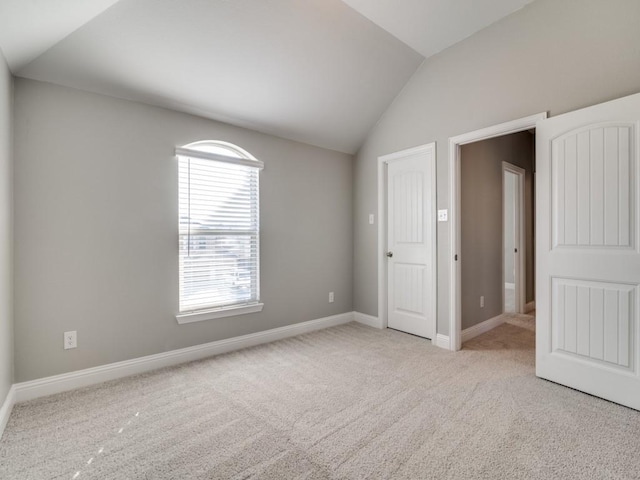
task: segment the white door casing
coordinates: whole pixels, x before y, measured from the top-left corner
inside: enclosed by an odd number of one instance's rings
[[[460,210],[461,200],[461,146],[466,144],[532,129],[536,127],[536,122],[547,117],[546,111],[537,114],[484,128],[449,138],[449,204],[450,208],[449,215],[450,241],[451,246],[450,259],[449,302],[450,313],[449,318],[449,349],[455,351],[461,349],[462,342],[461,325],[461,266],[463,259],[459,258],[461,250],[461,214]]]
[[[503,195],[503,233],[504,235],[507,222],[505,217],[507,213],[505,194],[505,175],[509,173],[515,176],[514,214],[515,218],[513,223],[515,236],[514,241],[515,251],[513,251],[515,272],[514,276],[515,290],[515,313],[524,313],[525,308],[526,286],[526,278],[525,261],[526,257],[525,244],[525,177],[526,173],[524,169],[510,163],[502,161]],[[506,301],[503,297],[503,307]],[[506,285],[504,279],[502,285]]]
[[[640,278],[639,189],[640,93],[638,94],[537,122],[537,234],[536,305],[537,309],[536,374],[540,377],[640,410],[639,299]]]
[[[386,236],[387,288],[387,323],[388,327],[431,339],[435,338],[436,310],[435,213],[435,143],[381,157],[386,166],[387,208]]]

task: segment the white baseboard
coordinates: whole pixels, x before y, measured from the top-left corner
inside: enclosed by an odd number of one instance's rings
[[[451,350],[450,339],[450,337],[442,334],[438,334],[436,335],[435,344],[436,346],[444,349]]]
[[[375,328],[382,329],[383,327],[382,323],[379,317],[375,317],[370,315],[358,312],[354,312],[354,321],[366,325],[370,326]]]
[[[505,319],[503,315],[498,315],[498,316],[491,318],[471,327],[468,328],[462,331],[462,341],[463,343],[482,334],[491,330],[504,323]]]
[[[39,379],[15,384],[13,401],[16,403],[100,383],[186,362],[197,360],[232,351],[275,341],[350,322],[354,320],[354,311],[322,318],[256,333],[152,355]]]
[[[525,313],[527,313],[531,312],[535,310],[535,301],[531,301],[525,305]]]
[[[4,402],[0,408],[0,437],[1,439],[3,434],[6,426],[8,422],[12,409],[15,402],[15,385],[12,385],[8,392]]]

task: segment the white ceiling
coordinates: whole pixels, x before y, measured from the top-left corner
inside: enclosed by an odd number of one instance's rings
[[[314,145],[350,153],[356,152],[373,126],[424,59],[530,2],[530,0],[283,0],[0,0],[0,45],[12,71],[20,76],[175,109]]]
[[[15,72],[44,52],[75,30],[86,23],[119,0],[0,0],[0,45],[11,70]]]
[[[534,0],[364,0],[342,0],[366,17],[420,53],[427,58],[466,38],[502,18],[520,9]]]

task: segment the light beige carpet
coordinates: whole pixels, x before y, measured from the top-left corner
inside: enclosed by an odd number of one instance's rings
[[[534,333],[532,318],[521,316],[465,344],[465,350],[454,354],[434,347],[427,341],[391,330],[381,331],[354,323],[181,366],[17,405],[0,445],[0,479],[290,479],[386,478],[395,479],[640,479],[640,413],[534,377]]]

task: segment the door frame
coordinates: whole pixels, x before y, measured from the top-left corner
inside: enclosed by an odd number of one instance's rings
[[[517,262],[514,262],[516,269],[515,276],[516,313],[524,313],[525,309],[526,291],[526,253],[525,230],[525,179],[526,173],[524,169],[508,162],[502,161],[502,191],[503,195],[502,236],[502,253],[503,264],[502,273],[503,295],[502,302],[504,311],[504,304],[505,300],[504,295],[505,286],[504,269],[504,236],[506,219],[504,214],[505,200],[505,173],[509,172],[517,176],[518,193],[517,198],[517,203],[518,226],[517,224],[518,236],[517,248],[519,254]]]
[[[450,227],[450,261],[449,302],[450,307],[449,318],[449,349],[453,351],[460,350],[462,345],[461,322],[461,268],[462,258],[458,260],[461,250],[461,217],[460,213],[461,197],[461,179],[460,170],[461,146],[466,144],[532,129],[536,127],[536,122],[547,118],[547,113],[543,112],[518,119],[462,134],[449,138],[449,199],[450,213],[449,217]]]
[[[436,201],[436,142],[430,143],[396,152],[378,157],[378,246],[377,250],[378,262],[378,321],[382,329],[388,328],[388,264],[386,255],[387,249],[387,235],[388,231],[387,218],[387,196],[388,192],[387,181],[387,166],[388,162],[419,153],[431,153],[433,161],[431,167],[431,200],[433,213],[432,244],[431,260],[433,265],[432,272],[432,295],[433,301],[430,309],[433,325],[432,343],[436,345],[437,331],[437,223],[436,212],[437,208]]]

